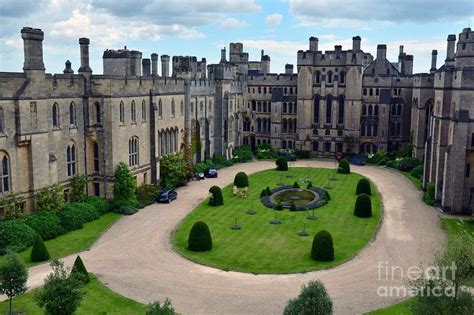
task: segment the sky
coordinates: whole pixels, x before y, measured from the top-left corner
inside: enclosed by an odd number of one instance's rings
[[[65,61],[70,60],[76,73],[80,63],[78,38],[90,37],[90,65],[94,73],[102,74],[102,54],[105,49],[119,49],[125,47],[143,52],[143,58],[150,58],[150,53],[205,57],[208,64],[220,62],[220,48],[229,47],[229,42],[242,42],[251,60],[259,60],[262,48],[271,58],[271,72],[284,72],[285,63],[296,64],[297,50],[308,50],[308,37],[315,36],[319,38],[319,50],[334,50],[334,45],[342,45],[344,50],[351,49],[352,37],[358,35],[362,38],[362,50],[376,55],[377,44],[387,44],[387,58],[396,63],[400,44],[404,46],[405,53],[414,54],[414,73],[428,72],[431,64],[431,50],[438,49],[438,67],[444,62],[446,51],[446,41],[448,34],[457,34],[474,22],[474,1],[470,0],[346,0],[342,1],[326,0],[147,0],[0,0],[0,72],[21,72],[23,65],[23,47],[20,31],[23,26],[41,28],[46,35],[43,44],[45,65],[47,73],[62,73]]]

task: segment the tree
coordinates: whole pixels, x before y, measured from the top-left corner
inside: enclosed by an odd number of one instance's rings
[[[74,264],[71,271],[71,274],[78,274],[84,283],[89,283],[90,280],[88,272],[80,256],[78,255],[75,260]]]
[[[48,251],[46,247],[40,234],[37,234],[36,239],[31,252],[31,261],[34,262],[40,262],[45,261],[50,259],[50,256]]]
[[[410,282],[411,289],[416,293],[417,297],[412,307],[414,314],[452,314],[469,315],[474,313],[474,298],[466,288],[474,277],[474,237],[465,231],[463,231],[448,240],[448,245],[438,252],[435,257],[434,264],[430,268],[434,273],[428,275],[424,271],[419,278]]]
[[[63,189],[60,184],[53,184],[42,189],[37,193],[35,197],[36,201],[36,211],[50,211],[59,212],[63,208],[64,204],[64,198]]]
[[[138,201],[136,195],[136,183],[134,178],[128,166],[124,163],[120,162],[117,166],[115,171],[113,193],[114,194],[113,207],[116,209],[127,206],[138,207]]]
[[[371,195],[371,189],[369,180],[365,178],[363,178],[359,180],[356,188],[356,195],[358,195],[364,193],[368,195]]]
[[[303,284],[300,294],[296,298],[289,300],[284,310],[283,315],[314,315],[316,314],[321,315],[333,314],[333,307],[331,299],[326,290],[323,284],[319,281],[310,281],[307,286]]]
[[[5,256],[5,260],[0,266],[0,294],[6,295],[9,299],[9,314],[12,314],[12,303],[13,297],[23,294],[27,289],[26,285],[28,276],[28,272],[24,264],[18,254],[14,253],[10,253]]]
[[[354,136],[347,134],[343,136],[343,141],[347,146],[347,151],[348,153],[352,153],[352,150],[355,143],[355,139]]]
[[[322,230],[316,234],[313,240],[311,252],[311,256],[314,260],[321,261],[325,262],[334,260],[334,250],[332,237],[330,233],[326,230]]]
[[[212,249],[212,238],[208,227],[206,223],[201,221],[197,221],[192,227],[189,235],[188,244],[188,249],[192,251],[207,251]]]
[[[70,197],[72,202],[82,202],[86,199],[87,195],[85,191],[87,183],[87,177],[84,175],[76,175],[72,177],[70,182],[71,186],[71,193]]]
[[[162,306],[159,301],[156,301],[148,305],[148,308],[146,312],[146,315],[172,315],[176,314],[176,313],[173,307],[169,298],[166,298]]]
[[[212,195],[212,196],[209,201],[209,205],[214,206],[220,206],[224,204],[221,188],[217,186],[212,186],[209,190],[209,191]]]
[[[249,182],[247,174],[244,172],[240,172],[236,174],[234,178],[234,185],[240,188],[248,187],[249,186]]]
[[[188,179],[192,177],[192,164],[190,169],[189,166],[186,162],[183,154],[181,152],[177,154],[170,154],[163,157],[160,161],[160,166],[161,186],[164,187],[171,188],[186,185]]]
[[[356,201],[354,209],[354,215],[361,218],[365,218],[370,217],[372,216],[372,212],[371,201],[370,196],[364,193],[363,193],[359,195],[358,194]]]
[[[12,220],[18,220],[24,218],[25,214],[23,209],[24,199],[23,195],[16,193],[9,193],[0,199],[0,205],[4,207],[5,210],[4,215],[5,219]]]
[[[39,289],[35,297],[38,307],[45,307],[45,314],[73,314],[79,306],[84,294],[81,290],[82,283],[80,277],[75,274],[69,275],[62,261],[54,260],[51,265],[53,272],[49,274],[45,280],[43,288]]]

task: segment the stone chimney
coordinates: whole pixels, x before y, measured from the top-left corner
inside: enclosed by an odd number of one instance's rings
[[[78,70],[79,73],[89,73],[93,72],[89,65],[89,46],[90,42],[89,38],[81,38],[79,39],[80,49],[80,57],[81,65],[79,69]]]
[[[313,52],[319,51],[318,50],[318,38],[316,37],[310,37],[309,40],[309,50]]]
[[[151,71],[150,67],[151,63],[150,59],[146,58],[143,58],[142,61],[142,75],[145,76],[149,76],[151,75]]]
[[[447,40],[447,45],[446,62],[454,62],[455,50],[456,35],[452,34],[449,34]]]
[[[289,75],[293,74],[293,64],[286,64],[285,67],[285,74]]]
[[[222,50],[221,48],[221,58],[220,63],[225,63],[227,62],[226,57],[226,49],[225,46]]]
[[[352,49],[354,52],[362,50],[361,49],[361,38],[360,36],[356,36],[352,38]]]
[[[23,70],[25,71],[36,70],[45,71],[45,67],[43,61],[43,51],[42,42],[44,38],[44,32],[40,29],[36,29],[29,27],[23,27],[21,31],[21,35],[23,40],[24,48],[24,65]]]
[[[165,77],[169,77],[169,67],[170,57],[167,55],[162,55],[161,58],[161,65],[162,77],[167,78]]]
[[[384,61],[386,58],[386,52],[387,48],[385,44],[379,44],[377,47],[377,61]]]
[[[430,73],[432,73],[436,72],[437,68],[437,57],[438,53],[437,50],[432,50],[431,66]]]
[[[151,75],[153,76],[157,76],[158,74],[158,54],[154,53],[152,53],[151,56]]]

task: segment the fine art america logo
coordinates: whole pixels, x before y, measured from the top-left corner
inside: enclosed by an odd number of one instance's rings
[[[381,285],[377,287],[377,295],[381,297],[398,297],[403,298],[411,296],[434,297],[439,297],[443,296],[450,297],[455,297],[455,285],[445,285],[454,280],[457,268],[454,262],[449,266],[430,266],[426,267],[418,266],[411,266],[406,269],[400,266],[389,265],[388,261],[380,261],[377,266],[379,281],[394,282],[403,282],[407,285]],[[419,284],[424,283],[424,285]]]

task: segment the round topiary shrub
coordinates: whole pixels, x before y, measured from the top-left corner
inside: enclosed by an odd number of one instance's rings
[[[40,234],[37,234],[37,236],[31,252],[31,261],[34,262],[40,262],[44,261],[49,260],[50,256],[48,251],[42,239]]]
[[[350,166],[348,161],[344,159],[342,159],[339,163],[337,172],[341,174],[349,174],[350,172]]]
[[[220,206],[224,204],[223,199],[222,191],[221,191],[220,187],[216,186],[212,186],[209,191],[212,195],[212,196],[209,201],[209,205],[214,206]]]
[[[199,251],[197,252],[212,250],[212,239],[209,228],[205,222],[197,221],[191,228],[188,240],[188,249],[192,251]]]
[[[311,257],[315,260],[325,262],[334,260],[334,250],[332,237],[330,233],[326,230],[322,230],[316,234],[313,240],[311,252]]]
[[[371,195],[371,189],[369,180],[365,178],[363,178],[359,180],[356,188],[356,194],[358,195],[364,193],[368,195]]]
[[[75,260],[74,264],[71,270],[71,274],[77,274],[82,282],[87,283],[89,283],[90,280],[88,272],[80,256],[77,256]]]
[[[234,180],[234,185],[240,188],[248,187],[249,186],[249,182],[247,174],[243,172],[240,172],[236,174]]]
[[[276,169],[280,171],[288,171],[288,163],[287,159],[283,157],[279,157],[276,161]]]
[[[354,210],[354,215],[358,217],[364,218],[373,216],[372,215],[372,211],[371,202],[370,196],[364,193],[358,195],[355,205]]]

